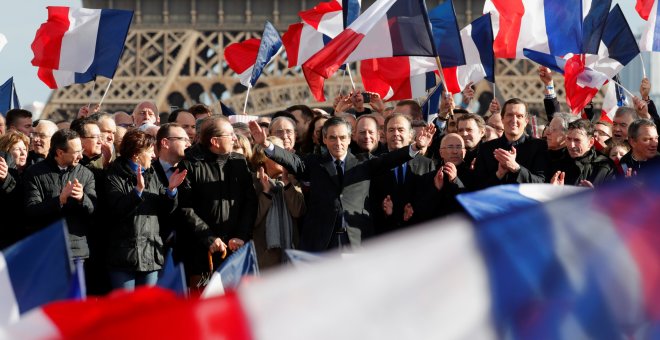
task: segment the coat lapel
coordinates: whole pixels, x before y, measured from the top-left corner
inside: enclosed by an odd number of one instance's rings
[[[338,187],[340,187],[340,184],[338,179],[338,175],[332,157],[329,155],[325,155],[321,164],[321,165],[327,172],[334,184]]]

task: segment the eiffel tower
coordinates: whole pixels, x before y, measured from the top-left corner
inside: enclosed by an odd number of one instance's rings
[[[99,77],[95,83],[77,84],[56,90],[52,93],[44,110],[44,117],[56,120],[71,119],[81,106],[100,101],[107,87],[108,92],[103,101],[103,111],[113,112],[118,110],[131,111],[136,104],[145,100],[153,100],[161,111],[170,111],[171,107],[186,108],[198,103],[210,105],[215,112],[220,112],[219,100],[238,111],[242,111],[246,89],[227,65],[223,57],[225,46],[251,38],[259,38],[265,21],[269,20],[283,33],[291,23],[299,22],[298,12],[312,7],[320,1],[312,0],[83,0],[83,6],[87,8],[112,8],[134,10],[134,18],[117,72],[110,85],[108,79]],[[281,53],[264,71],[257,84],[250,92],[247,111],[251,114],[267,114],[300,103],[316,106],[330,106],[331,103],[316,103],[313,98],[299,68],[287,68],[286,53]],[[542,108],[543,87],[536,73],[537,66],[529,61],[497,59],[496,76],[498,98],[520,97],[534,108]],[[454,4],[459,23],[462,28],[482,13],[484,0],[456,0]],[[326,81],[326,96],[331,102],[342,86],[345,91],[349,85],[339,74]],[[477,88],[476,98],[484,91],[493,91],[492,85],[483,81]],[[432,8],[445,1],[427,0],[427,7]],[[359,72],[353,71],[357,87],[361,86]],[[556,88],[563,89],[563,79],[555,78]],[[362,0],[363,9],[375,0]],[[560,91],[560,101],[564,97]]]

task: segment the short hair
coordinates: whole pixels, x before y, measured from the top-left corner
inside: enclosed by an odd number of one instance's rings
[[[627,114],[631,116],[633,120],[637,120],[640,119],[636,110],[633,108],[625,106],[623,106],[618,108],[615,112],[614,117],[620,117]]]
[[[211,109],[207,106],[203,104],[196,104],[192,106],[187,110],[187,111],[191,113],[194,117],[200,114],[206,114],[210,116],[213,115]]]
[[[373,114],[366,114],[358,117],[356,121],[356,127],[358,123],[359,124],[360,121],[367,119],[371,120],[375,123],[377,130],[378,128],[378,121]],[[313,127],[312,128],[313,130]]]
[[[169,114],[167,121],[171,123],[177,122],[176,121],[177,119],[179,114],[182,112],[186,112],[190,113],[188,110],[184,109],[176,109]]]
[[[277,111],[272,115],[271,124],[276,118],[284,116],[285,117],[289,118],[294,121],[294,126],[297,125],[298,120],[296,118],[294,115],[287,111]]]
[[[209,119],[207,124],[201,129],[199,142],[206,147],[211,147],[211,139],[219,135],[221,130],[218,127],[218,122],[225,122],[230,125],[231,125],[230,121],[224,116],[216,115]]]
[[[299,110],[302,112],[302,116],[306,118],[307,121],[310,121],[315,115],[313,110],[309,107],[305,105],[293,105],[285,110],[291,113],[294,111]]]
[[[422,115],[422,109],[419,103],[414,100],[410,100],[405,100],[399,101],[396,105],[396,107],[407,106],[405,105],[410,106],[411,110],[411,115],[416,116],[418,116]]]
[[[628,128],[628,139],[631,139],[636,140],[639,136],[639,132],[642,127],[652,127],[657,129],[657,128],[653,121],[646,119],[638,119],[634,121],[633,121]]]
[[[348,121],[341,117],[331,117],[324,123],[322,129],[322,133],[323,137],[327,136],[327,131],[330,127],[335,126],[342,125],[346,126],[350,137],[352,134],[352,127],[350,123]]]
[[[586,119],[578,119],[568,124],[568,130],[574,130],[579,129],[584,130],[586,134],[589,138],[593,136],[593,127],[590,121]]]
[[[85,125],[98,125],[97,121],[92,118],[88,117],[83,117],[85,118],[78,118],[72,121],[70,126],[70,130],[71,129],[77,132],[80,136],[81,137],[88,137],[85,132],[85,128],[84,130]]]
[[[552,119],[557,118],[561,119],[561,125],[564,132],[567,132],[569,128],[569,124],[580,119],[576,116],[572,114],[564,112],[559,112],[561,113],[555,113]]]
[[[166,138],[170,137],[170,132],[172,128],[178,127],[182,127],[176,123],[166,123],[162,125],[161,125],[156,135],[156,149],[160,151],[161,145],[161,141]]]
[[[482,117],[474,113],[467,113],[462,115],[456,120],[457,127],[461,121],[463,121],[474,120],[480,130],[485,130],[486,123]]]
[[[120,154],[124,157],[129,159],[136,155],[142,151],[154,146],[155,144],[156,138],[146,133],[136,129],[128,130],[124,136],[120,145]]]
[[[0,151],[9,152],[12,146],[21,141],[25,144],[26,148],[29,147],[30,140],[25,134],[19,131],[15,131],[11,130],[13,131],[9,131],[0,137]]]
[[[51,138],[50,144],[49,155],[55,156],[57,150],[63,150],[68,151],[68,142],[71,140],[80,138],[79,134],[75,131],[71,129],[62,129],[55,132]]]
[[[269,127],[269,131],[272,135],[273,132],[272,129],[275,124],[280,122],[285,121],[289,122],[294,128],[295,131],[296,124],[295,120],[290,118],[286,116],[279,116],[271,120]]]
[[[528,106],[526,102],[519,98],[512,98],[508,100],[502,105],[501,112],[503,118],[506,111],[507,104],[508,105],[515,105],[520,104],[524,105],[525,109],[525,118],[529,117],[529,111]]]
[[[611,130],[613,127],[612,123],[603,120],[599,120],[595,122],[594,121],[593,125],[602,125],[607,127]]]
[[[17,124],[18,119],[25,118],[32,118],[33,116],[31,112],[23,109],[12,109],[7,112],[5,116],[6,120],[6,126],[8,129],[13,126]]]
[[[385,119],[384,126],[385,132],[387,131],[387,127],[390,121],[395,118],[401,117],[405,119],[407,121],[408,125],[408,130],[412,132],[412,118],[407,115],[400,113],[395,113],[390,115]]]

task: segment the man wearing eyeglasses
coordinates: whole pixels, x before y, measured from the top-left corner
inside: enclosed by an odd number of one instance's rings
[[[103,159],[102,154],[102,137],[100,129],[97,123],[94,119],[88,117],[74,120],[71,125],[71,129],[77,132],[80,136],[83,152],[83,157],[80,163],[94,172],[94,169],[105,169],[109,163],[109,159]]]
[[[209,272],[208,253],[212,253],[215,268],[222,262],[220,254],[228,250],[235,251],[249,240],[257,211],[257,199],[253,184],[252,174],[243,155],[232,152],[233,146],[237,141],[231,124],[227,118],[220,116],[212,116],[203,126],[199,135],[200,142],[197,151],[188,154],[178,167],[188,171],[185,182],[179,188],[179,200],[188,235],[192,238],[185,246],[184,262],[186,266],[186,271],[190,276],[190,283],[193,287],[199,282],[203,273]],[[184,140],[170,138],[166,143],[189,143]]]
[[[42,119],[38,123],[30,135],[30,147],[31,149],[28,154],[27,161],[27,165],[28,167],[37,163],[45,159],[50,148],[50,140],[52,136],[58,129],[55,123]]]
[[[279,137],[283,142],[284,149],[291,152],[295,152],[296,132],[296,123],[291,119],[287,117],[281,116],[272,120],[269,129],[269,135],[273,135]]]

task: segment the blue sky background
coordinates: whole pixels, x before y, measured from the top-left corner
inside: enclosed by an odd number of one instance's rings
[[[41,23],[45,22],[47,16],[46,5],[58,5],[76,7],[82,7],[82,0],[59,1],[47,0],[20,0],[9,5],[5,6],[0,15],[0,32],[7,37],[8,43],[0,53],[0,84],[10,77],[14,77],[20,101],[24,105],[37,101],[46,102],[52,91],[40,81],[36,74],[37,68],[32,66],[30,62],[33,56],[30,47],[37,29]],[[643,22],[634,10],[635,0],[616,0],[612,2],[620,4],[634,32],[639,32]]]

